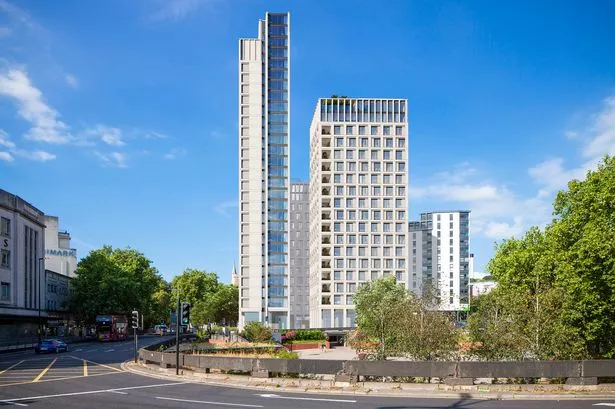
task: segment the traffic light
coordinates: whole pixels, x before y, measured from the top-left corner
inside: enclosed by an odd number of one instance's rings
[[[138,311],[134,310],[133,312],[132,310],[132,327],[133,329],[137,329],[139,326],[139,315]]]
[[[190,312],[191,304],[187,302],[183,302],[181,306],[181,324],[184,325],[188,325],[190,321]]]

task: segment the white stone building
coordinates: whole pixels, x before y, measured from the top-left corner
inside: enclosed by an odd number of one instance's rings
[[[71,248],[71,237],[69,232],[59,230],[59,220],[57,216],[51,216],[45,215],[45,269],[71,278],[75,278],[75,271],[77,267],[77,254],[76,249]]]
[[[446,311],[455,311],[466,310],[469,305],[469,277],[471,269],[472,259],[470,252],[470,224],[469,211],[459,211],[440,211],[421,214],[421,221],[409,222],[409,249],[410,271],[409,288],[419,296],[425,295],[430,293],[436,297],[438,304],[438,309]]]
[[[36,336],[40,316],[46,320],[44,277],[45,238],[44,233],[44,213],[21,198],[6,191],[0,189],[0,338],[15,338]]]
[[[240,39],[239,44],[239,202],[239,328],[252,321],[259,321],[276,328],[289,328],[289,306],[288,201],[290,184],[289,175],[290,142],[289,138],[290,90],[289,74],[290,70],[290,14],[266,13],[265,19],[259,21],[257,38]]]
[[[316,328],[355,327],[353,295],[362,283],[384,276],[394,276],[398,281],[407,285],[408,183],[408,136],[407,99],[374,99],[333,97],[321,99],[317,103],[310,130],[310,253],[309,258],[310,290],[310,326]]]

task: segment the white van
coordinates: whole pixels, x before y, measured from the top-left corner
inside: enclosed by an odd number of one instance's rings
[[[168,331],[168,329],[166,325],[162,324],[163,325],[156,325],[154,326],[154,330],[156,334],[161,336],[165,335]]]

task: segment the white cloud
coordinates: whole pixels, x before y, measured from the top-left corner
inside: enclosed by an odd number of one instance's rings
[[[0,0],[0,11],[8,15],[11,20],[17,23],[22,24],[31,29],[39,29],[40,27],[27,13],[18,7],[4,0]]]
[[[118,152],[113,152],[105,154],[98,152],[93,152],[99,159],[104,166],[114,167],[119,168],[126,168],[127,166],[126,162],[127,158],[125,154]]]
[[[87,130],[85,135],[93,136],[99,139],[106,144],[112,146],[124,146],[125,142],[123,141],[122,130],[118,128],[99,124],[94,127]]]
[[[596,115],[594,123],[590,130],[592,135],[591,139],[584,149],[583,154],[586,157],[593,158],[607,154],[611,155],[615,155],[615,95],[604,99],[604,106],[601,112]]]
[[[50,161],[56,159],[56,155],[45,151],[29,151],[18,149],[13,151],[13,153],[19,156],[35,161],[44,162]]]
[[[150,16],[150,20],[156,22],[163,22],[165,21],[176,22],[184,19],[195,12],[204,5],[213,3],[213,0],[158,0],[156,3],[156,9]]]
[[[0,151],[0,161],[10,162],[14,161],[14,159],[10,153],[2,151]]]
[[[226,217],[232,217],[229,213],[230,210],[238,207],[238,204],[236,200],[232,200],[234,201],[226,201],[219,204],[214,207],[214,211]]]
[[[66,124],[58,119],[59,114],[45,102],[41,91],[32,84],[27,74],[24,70],[14,68],[0,74],[0,96],[4,95],[13,99],[16,103],[18,107],[18,112],[20,116],[31,124],[31,127],[25,135],[26,139],[50,143],[60,144],[69,142],[71,138]]]
[[[78,88],[79,84],[77,77],[71,74],[66,74],[65,76],[65,80],[69,86],[75,89]]]
[[[565,188],[570,180],[584,178],[588,170],[596,169],[603,155],[615,155],[615,95],[605,99],[603,109],[593,116],[591,123],[586,132],[580,133],[574,131],[574,138],[580,138],[586,142],[582,150],[582,154],[586,159],[580,166],[567,169],[564,165],[564,159],[559,157],[546,160],[529,169],[528,172],[535,182],[543,186],[542,195]],[[572,133],[567,133],[566,137],[571,137]]]
[[[11,35],[12,31],[9,27],[0,27],[0,39],[8,36]]]
[[[185,156],[187,154],[187,150],[183,148],[174,148],[164,155],[163,158],[167,160],[174,160],[181,157]]]
[[[15,144],[11,141],[9,136],[4,130],[0,129],[0,146],[2,146],[10,149],[15,148]]]

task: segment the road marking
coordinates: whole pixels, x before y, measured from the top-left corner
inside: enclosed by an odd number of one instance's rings
[[[25,407],[29,406],[27,405],[29,404],[24,404],[15,402],[7,402],[8,404],[13,405]]]
[[[258,408],[262,408],[265,406],[259,405],[242,404],[236,403],[230,403],[218,402],[206,401],[194,400],[182,399],[163,397],[156,397],[156,399],[162,400],[166,400],[179,402],[192,403],[197,403],[214,405],[227,406],[243,407]]]
[[[83,376],[88,376],[88,368],[87,361],[85,360],[83,360]]]
[[[112,390],[113,391],[109,391],[110,393],[119,394],[126,395],[129,393],[125,392]]]
[[[47,382],[51,382],[63,380],[83,378],[82,374],[75,376],[71,376],[59,378],[48,376],[38,382],[39,383]],[[0,388],[10,386],[29,384],[32,383],[30,375],[27,381],[21,381],[9,383],[0,383]],[[94,374],[90,374],[89,377],[97,376],[112,375],[116,375],[116,372],[105,372],[107,373]]]
[[[178,382],[158,384],[137,386],[120,388],[86,391],[70,393],[59,394],[51,395],[43,395],[10,399],[0,400],[0,403],[14,404],[21,401],[38,400],[61,397],[74,396],[86,395],[103,393],[107,393],[117,391],[131,390],[140,389],[161,387],[168,386],[172,386],[193,383],[186,381],[184,382]]]
[[[105,351],[103,352],[115,352],[115,349],[110,349]]]
[[[116,368],[103,364],[89,360],[81,358],[76,357],[71,355],[70,357],[74,358],[74,359],[86,361],[91,364],[97,365],[103,367],[116,371],[120,372],[124,372],[123,370]]]
[[[42,372],[31,382],[38,382],[53,365],[57,360],[57,358],[55,358]]]
[[[615,407],[615,403],[596,403],[598,404],[593,404],[593,406],[606,406]]]
[[[282,396],[274,394],[256,394],[259,396],[264,398],[279,399],[296,400],[319,401],[327,402],[346,403],[355,403],[358,401],[354,400],[332,399],[317,398],[297,397]]]
[[[80,352],[84,350],[81,348],[77,349],[76,348],[75,352]]]
[[[0,370],[0,375],[10,370],[15,367],[24,362],[23,360],[19,362],[18,362],[7,368],[1,371]]]

